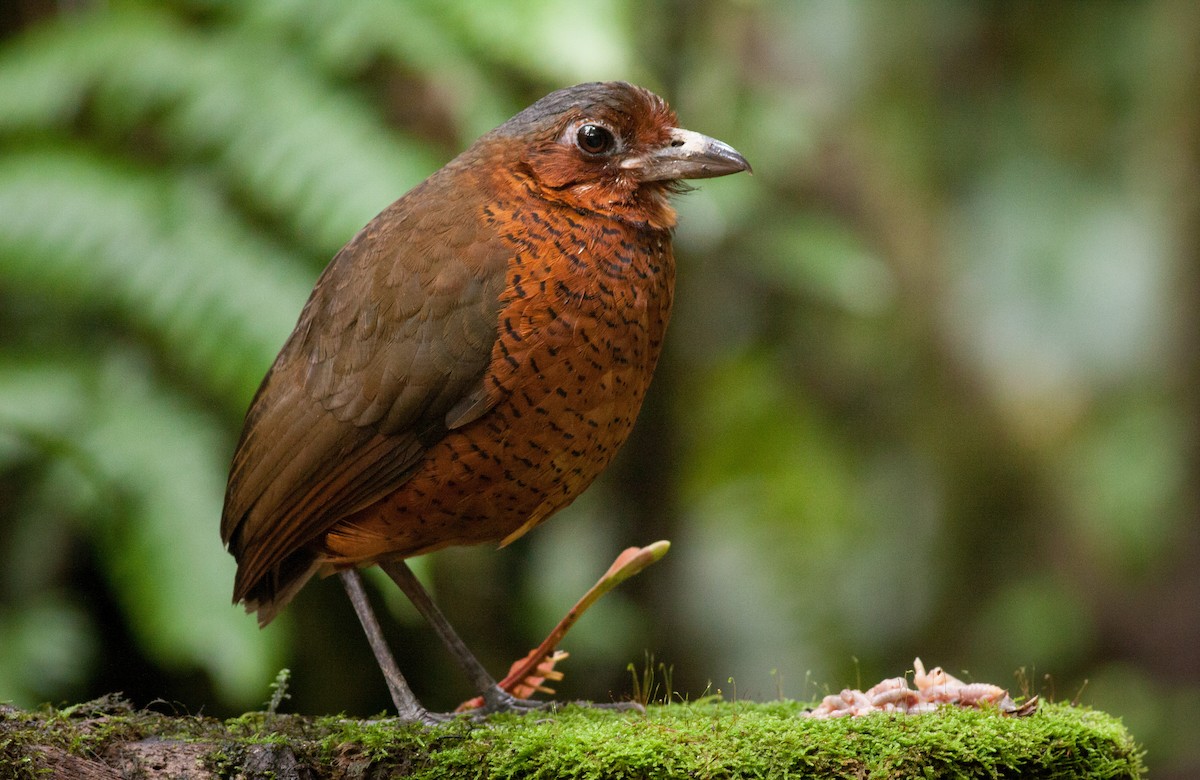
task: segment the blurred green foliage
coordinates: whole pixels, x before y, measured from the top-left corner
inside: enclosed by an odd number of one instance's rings
[[[382,710],[385,693],[336,585],[314,582],[266,632],[227,602],[234,567],[216,532],[226,470],[245,407],[324,263],[366,220],[482,133],[550,89],[588,79],[626,78],[665,93],[687,126],[732,142],[755,164],[756,175],[709,182],[680,200],[678,305],[662,367],[635,435],[610,474],[559,518],[507,550],[450,550],[419,562],[451,617],[496,672],[529,649],[624,546],[671,538],[673,554],[602,602],[571,634],[563,694],[603,699],[629,691],[626,665],[651,649],[686,697],[716,688],[744,697],[804,696],[897,674],[916,656],[971,676],[1108,708],[1148,744],[1155,777],[1191,777],[1200,765],[1200,573],[1200,36],[1200,7],[1184,2],[1019,5],[943,2],[443,2],[432,0],[70,3],[18,0],[0,24],[0,699],[65,701],[116,689],[221,713],[260,705],[281,665],[294,669],[292,707],[311,712]],[[448,708],[469,694],[392,589],[383,588],[402,665],[431,705]]]

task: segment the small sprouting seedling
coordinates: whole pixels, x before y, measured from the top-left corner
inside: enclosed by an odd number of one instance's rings
[[[270,686],[272,693],[271,697],[267,705],[267,715],[275,715],[283,701],[290,698],[288,690],[291,674],[289,668],[282,668]]]
[[[1022,698],[1028,698],[1031,694],[1032,683],[1031,678],[1032,674],[1031,670],[1023,666],[1017,669],[1014,673],[1014,677],[1017,684],[1016,686],[1019,693]]]
[[[632,662],[628,664],[627,669],[631,673],[632,687],[631,699],[644,707],[652,703],[660,702],[664,704],[668,703],[673,695],[673,665],[669,666],[662,662],[655,663],[653,653],[646,653],[643,666],[640,675]]]
[[[1047,699],[1050,701],[1056,701],[1056,683],[1055,679],[1051,673],[1044,673],[1042,676],[1042,680],[1043,690],[1047,691]],[[1081,688],[1080,693],[1083,692]]]
[[[663,557],[669,549],[670,543],[664,539],[642,548],[630,547],[621,552],[601,578],[581,597],[537,648],[511,665],[509,674],[498,684],[500,688],[521,698],[531,697],[535,691],[553,694],[553,690],[541,684],[547,679],[557,681],[563,679],[563,674],[554,669],[554,664],[568,657],[566,652],[555,652],[568,631],[589,607],[617,585],[640,572]],[[482,707],[484,703],[481,696],[459,704],[458,712]]]
[[[1079,706],[1084,692],[1089,684],[1089,679],[1085,678],[1076,693],[1071,702],[1072,706]]]

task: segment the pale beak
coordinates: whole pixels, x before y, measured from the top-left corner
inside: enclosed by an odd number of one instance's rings
[[[667,144],[644,154],[627,158],[620,163],[621,168],[634,171],[641,182],[717,177],[742,171],[752,171],[750,164],[740,153],[724,142],[695,132],[680,128],[672,128],[669,132],[670,139]]]

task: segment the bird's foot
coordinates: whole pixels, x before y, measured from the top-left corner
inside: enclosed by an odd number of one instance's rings
[[[496,713],[508,713],[525,714],[535,712],[553,712],[570,705],[584,707],[617,711],[631,711],[644,712],[644,707],[638,703],[633,701],[600,703],[580,700],[567,702],[551,700],[545,701],[519,698],[496,686],[486,692],[483,697],[483,705],[467,712],[474,718],[481,719]]]
[[[427,727],[437,726],[453,720],[458,717],[462,717],[460,713],[451,712],[441,713],[422,709],[422,711],[415,717],[402,717],[402,720],[414,723],[419,723]]]
[[[497,685],[493,686],[483,694],[484,705],[476,710],[479,716],[484,717],[496,713],[510,713],[525,714],[530,712],[551,711],[557,709],[559,703],[552,701],[542,701],[520,698],[504,690]]]

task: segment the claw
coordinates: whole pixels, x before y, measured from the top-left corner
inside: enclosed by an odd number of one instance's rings
[[[492,714],[499,713],[527,714],[535,712],[554,712],[566,706],[576,706],[604,710],[645,712],[644,707],[639,703],[630,701],[622,702],[594,702],[578,700],[567,702],[534,700],[517,697],[497,687],[481,698],[488,700],[481,706],[464,711],[470,717],[481,720]],[[461,708],[456,714],[462,714]]]

